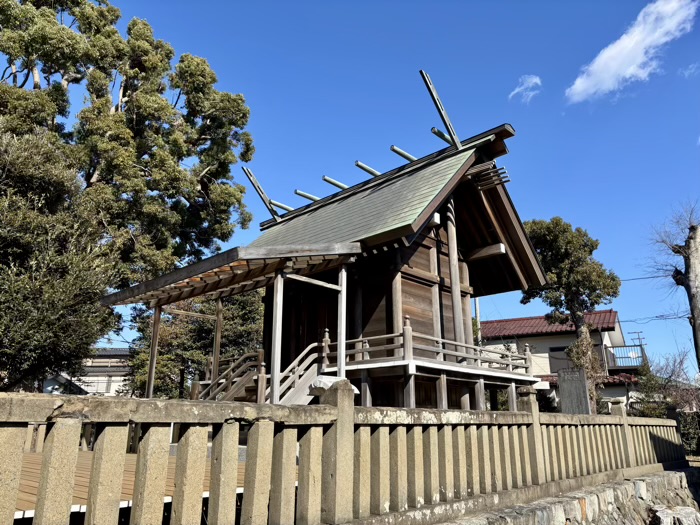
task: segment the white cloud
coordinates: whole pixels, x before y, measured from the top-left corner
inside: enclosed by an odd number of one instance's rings
[[[509,100],[515,96],[519,95],[523,103],[528,104],[534,96],[538,94],[541,90],[542,82],[540,77],[536,75],[524,75],[519,78],[518,84],[514,90],[509,94],[508,98]]]
[[[700,0],[656,0],[643,8],[635,21],[620,38],[610,44],[599,53],[592,62],[582,68],[582,72],[565,93],[569,103],[576,103],[595,98],[621,89],[630,82],[647,80],[651,74],[660,69],[659,53],[663,46],[689,32],[692,28],[694,19]]]
[[[700,61],[695,63],[691,64],[684,68],[680,68],[677,73],[687,79],[696,75],[700,72]]]

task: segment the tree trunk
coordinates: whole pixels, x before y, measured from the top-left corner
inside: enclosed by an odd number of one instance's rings
[[[37,90],[41,89],[41,81],[39,72],[37,67],[35,65],[31,70],[33,77],[33,87],[36,91]]]
[[[688,298],[690,313],[689,321],[690,321],[696,358],[698,364],[700,367],[700,239],[698,233],[699,225],[691,225],[686,239],[684,259],[685,269],[685,277],[683,285]]]
[[[573,358],[573,354],[576,354],[577,359],[572,359],[576,367],[583,368],[585,373],[588,385],[589,399],[589,405],[591,410],[591,414],[597,414],[597,409],[596,392],[599,372],[599,368],[596,364],[597,357],[593,351],[593,343],[590,334],[589,328],[585,321],[585,314],[581,311],[576,312],[570,312],[571,319],[575,327],[577,339],[575,345],[577,347],[571,355],[569,356]]]

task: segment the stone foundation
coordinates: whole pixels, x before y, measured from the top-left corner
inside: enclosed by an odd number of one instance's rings
[[[697,512],[700,498],[700,472],[694,468],[678,472],[665,472],[641,478],[604,484],[597,487],[569,493],[561,497],[544,499],[528,504],[451,521],[448,525],[585,525],[644,525],[648,524],[691,525],[700,522],[700,516]]]

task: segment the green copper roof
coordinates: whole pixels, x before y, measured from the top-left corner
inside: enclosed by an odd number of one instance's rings
[[[379,237],[390,232],[418,226],[413,224],[427,209],[439,197],[440,193],[458,174],[467,169],[473,160],[474,149],[463,149],[455,154],[391,175],[377,177],[361,188],[351,188],[339,193],[332,198],[321,200],[303,211],[269,227],[261,236],[251,243],[250,247],[258,247],[335,242],[357,242]]]

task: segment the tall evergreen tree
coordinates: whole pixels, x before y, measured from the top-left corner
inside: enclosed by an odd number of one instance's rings
[[[0,53],[8,64],[0,78],[0,115],[7,115],[2,130],[16,135],[34,133],[38,127],[55,134],[65,145],[64,151],[75,164],[82,188],[97,204],[100,213],[94,220],[105,230],[107,239],[118,251],[120,264],[117,285],[124,286],[172,269],[178,263],[197,259],[216,249],[233,234],[236,225],[247,226],[251,218],[243,202],[244,188],[232,180],[231,163],[251,160],[254,150],[250,135],[244,131],[250,113],[243,96],[216,90],[217,77],[205,59],[183,53],[173,68],[174,49],[166,42],[156,39],[148,22],[134,18],[128,25],[125,39],[116,29],[121,12],[106,1],[74,0],[0,0]],[[86,105],[78,111],[70,112],[69,89],[85,89]],[[76,118],[74,129],[67,129],[68,118]]]
[[[250,135],[244,130],[250,113],[243,96],[216,90],[217,78],[205,59],[185,54],[176,59],[171,45],[155,38],[152,28],[144,20],[132,19],[124,36],[118,31],[119,9],[102,0],[0,0],[0,54],[6,65],[0,68],[0,207],[0,390],[59,371],[74,371],[96,341],[115,326],[115,313],[99,308],[98,298],[110,288],[124,287],[217,251],[220,243],[229,239],[237,226],[246,227],[251,217],[243,202],[244,188],[232,179],[231,163],[251,160],[254,150]],[[70,108],[71,92],[86,99],[82,107]]]

